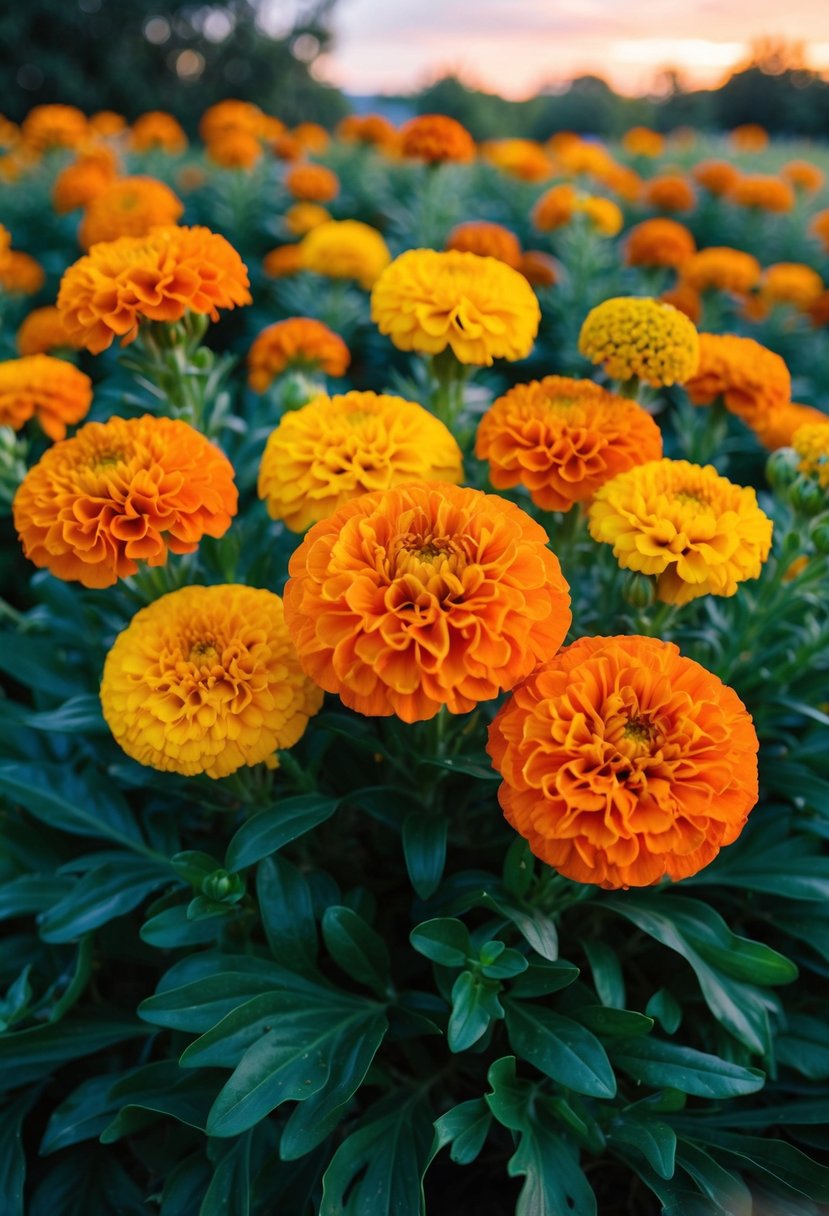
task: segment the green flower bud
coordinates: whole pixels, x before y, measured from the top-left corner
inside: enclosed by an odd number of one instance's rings
[[[245,893],[244,882],[238,874],[231,874],[223,869],[218,869],[210,874],[206,875],[202,882],[202,892],[205,897],[217,902],[234,903],[241,899]]]
[[[810,516],[815,515],[826,509],[828,498],[818,482],[802,475],[798,475],[788,489],[788,500],[793,509],[803,515]]]
[[[652,577],[639,572],[627,572],[624,578],[622,593],[624,600],[631,606],[638,609],[643,609],[651,606],[656,601],[656,588],[655,581]]]
[[[766,464],[766,476],[769,484],[774,491],[782,492],[792,485],[798,475],[798,467],[800,459],[793,448],[781,448],[771,454]]]
[[[817,552],[825,555],[829,555],[829,514],[820,515],[814,522],[811,531],[811,539]]]

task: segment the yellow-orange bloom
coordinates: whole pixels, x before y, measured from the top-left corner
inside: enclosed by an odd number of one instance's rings
[[[272,153],[280,160],[289,161],[299,160],[305,153],[304,146],[287,131],[272,140],[270,145]]]
[[[175,224],[184,211],[183,203],[166,184],[149,177],[129,177],[113,181],[90,200],[83,217],[79,231],[79,239],[85,250],[100,242],[114,241],[121,237],[142,237],[158,226]]]
[[[700,357],[697,371],[684,385],[691,400],[698,405],[709,405],[720,397],[728,409],[753,426],[758,420],[776,412],[778,408],[791,401],[791,379],[787,366],[781,357],[750,338],[729,335],[702,333],[700,337]]]
[[[612,172],[616,164],[609,152],[604,146],[593,141],[586,141],[576,136],[553,148],[560,164],[567,173],[575,176],[590,175],[602,179],[608,172]]]
[[[54,148],[77,148],[88,134],[88,123],[84,113],[75,107],[59,104],[44,104],[36,106],[28,112],[21,126],[21,134],[27,146],[38,153]]]
[[[539,231],[552,231],[569,223],[575,213],[578,195],[575,187],[569,183],[561,183],[552,187],[539,197],[533,208],[531,219],[533,224]]]
[[[354,279],[366,290],[370,290],[392,258],[381,234],[371,226],[355,220],[330,221],[315,227],[305,235],[299,246],[301,262],[304,269],[332,278]]]
[[[789,304],[803,311],[807,311],[821,295],[824,289],[824,285],[820,275],[808,265],[800,263],[786,262],[771,265],[765,268],[761,276],[759,285],[760,297],[764,304],[770,305],[781,304]]]
[[[613,395],[591,381],[549,376],[540,381],[516,385],[489,407],[478,428],[475,455],[489,463],[490,480],[496,489],[507,489],[520,483],[528,488],[533,502],[542,509],[566,512],[577,503],[590,499],[599,487],[615,475],[640,463],[662,457],[661,432],[651,416],[634,401]]]
[[[392,148],[398,143],[398,132],[391,122],[380,114],[369,114],[363,115],[351,114],[342,119],[337,127],[337,135],[344,141],[368,144],[383,149]]]
[[[558,261],[546,252],[537,250],[527,250],[522,253],[517,268],[532,286],[544,288],[554,286],[562,277],[563,269]]]
[[[469,132],[456,120],[442,114],[422,114],[411,119],[400,129],[400,150],[405,157],[433,163],[446,162],[469,162],[475,158],[475,144]]]
[[[299,244],[286,244],[277,247],[267,253],[263,260],[263,269],[265,274],[273,278],[289,277],[300,272],[304,268]]]
[[[718,290],[740,295],[747,293],[757,284],[761,273],[760,263],[753,255],[727,247],[710,247],[700,250],[691,256],[682,266],[682,279],[697,291]]]
[[[117,161],[107,148],[108,155],[86,155],[61,170],[54,182],[52,192],[52,200],[55,211],[59,214],[65,214],[77,209],[87,207],[93,199],[109,186],[117,176]]]
[[[771,548],[772,522],[759,507],[754,489],[739,487],[718,474],[712,465],[702,467],[683,460],[664,459],[636,466],[606,483],[597,493],[589,511],[590,533],[597,542],[613,545],[613,554],[621,567],[655,577],[657,598],[666,603],[681,604],[707,594],[734,596],[741,581],[758,577]]]
[[[29,420],[36,417],[43,431],[53,440],[63,439],[68,425],[76,423],[86,416],[92,403],[92,386],[90,378],[68,362],[42,354],[34,354],[16,359],[0,362],[0,424],[18,430]]]
[[[695,192],[687,179],[678,174],[665,174],[653,178],[644,184],[644,200],[650,206],[660,210],[671,212],[689,211],[694,208],[696,201]]]
[[[514,686],[561,645],[570,623],[569,590],[543,529],[519,508],[501,498],[457,486],[417,483],[358,497],[312,528],[291,559],[285,595],[286,619],[305,671],[325,690],[337,693],[346,705],[368,716],[396,715],[408,722],[432,718],[445,704],[451,713],[462,713]]]
[[[381,275],[372,291],[371,316],[383,334],[387,334],[397,348],[435,354],[449,347],[460,362],[490,366],[495,358],[520,359],[530,354],[539,325],[540,310],[536,296],[524,276],[498,260],[458,251],[439,252],[427,249],[412,249],[400,255]]]
[[[628,231],[625,246],[625,263],[632,266],[657,267],[679,267],[695,253],[696,247],[693,235],[685,225],[666,218],[654,218],[642,222]]]
[[[829,252],[829,208],[816,212],[812,217],[809,226],[809,231],[820,240],[826,252]]]
[[[758,123],[745,123],[734,128],[731,133],[731,140],[736,150],[744,152],[751,152],[762,151],[768,146],[769,138],[767,131]]]
[[[359,495],[421,480],[458,483],[462,476],[462,455],[457,443],[444,424],[418,404],[391,395],[355,391],[332,397],[321,394],[303,407],[286,413],[270,436],[259,468],[258,491],[272,518],[283,520],[289,529],[298,533],[335,512],[340,506]]]
[[[327,130],[319,123],[306,121],[300,123],[292,129],[291,135],[299,144],[303,150],[314,155],[321,155],[326,151],[330,143],[330,137]]]
[[[739,835],[758,796],[758,741],[750,715],[734,691],[697,663],[681,655],[675,644],[648,637],[584,637],[548,660],[514,691],[489,728],[488,754],[503,779],[498,798],[508,822],[527,840],[533,853],[570,880],[611,888],[646,887],[666,878],[681,880],[698,872]]]
[[[201,117],[198,134],[206,145],[230,132],[240,131],[249,133],[258,137],[263,132],[264,115],[260,108],[253,103],[232,99],[226,99],[208,108]]]
[[[64,580],[81,582],[85,587],[104,588],[138,571],[140,561],[155,566],[166,564],[168,553],[192,553],[204,535],[219,537],[225,534],[238,505],[232,466],[220,450],[184,421],[148,415],[132,419],[112,418],[106,423],[89,423],[72,438],[57,443],[28,471],[13,502],[14,521],[27,559]]]
[[[350,353],[343,339],[315,318],[292,317],[266,327],[255,339],[248,354],[248,383],[255,392],[264,392],[274,379],[290,367],[319,368],[330,376],[338,377],[344,374],[350,362]]]
[[[829,422],[829,415],[815,408],[794,402],[780,402],[771,410],[751,417],[748,423],[759,441],[771,452],[783,447],[792,446],[794,434],[802,427],[808,425],[817,425],[826,426]]]
[[[820,421],[814,421],[799,427],[795,432],[792,439],[792,445],[800,459],[798,468],[800,473],[816,480],[823,489],[829,489],[829,431],[828,420],[825,415]]]
[[[118,745],[136,761],[159,770],[221,778],[243,767],[271,760],[276,750],[292,747],[302,736],[310,719],[321,707],[322,693],[302,673],[286,629],[282,600],[270,591],[238,585],[189,586],[165,595],[139,612],[117,638],[106,659],[101,686],[102,711]]]
[[[59,311],[54,304],[33,310],[26,316],[18,329],[16,337],[17,348],[21,356],[47,354],[57,349],[69,349],[76,348],[77,344],[66,329]]]
[[[576,211],[586,217],[597,231],[603,235],[611,237],[617,235],[622,229],[624,222],[624,217],[618,205],[610,199],[597,196],[584,196],[577,200]]]
[[[680,279],[673,287],[660,294],[659,299],[663,302],[671,305],[686,315],[693,324],[697,325],[701,319],[702,311],[702,302],[698,291],[688,283]]]
[[[220,311],[251,303],[247,271],[237,252],[223,237],[202,227],[185,228],[170,226],[156,229],[144,238],[127,237],[94,246],[90,253],[69,267],[61,281],[57,303],[67,329],[74,339],[95,354],[109,347],[116,336],[126,345],[136,337],[140,320],[176,322],[189,312],[205,315],[216,321]]]
[[[293,236],[303,236],[320,225],[331,222],[332,218],[330,214],[322,205],[312,202],[298,202],[289,207],[284,217],[285,226]]]
[[[730,200],[738,206],[766,211],[773,213],[781,213],[791,211],[795,204],[795,194],[790,184],[777,176],[757,174],[740,177],[730,192]]]
[[[139,116],[133,124],[130,133],[130,145],[135,152],[159,150],[175,155],[182,153],[187,149],[188,141],[185,132],[175,117],[167,112],[155,110],[147,112]]]
[[[285,186],[289,193],[298,200],[314,202],[327,202],[336,198],[340,190],[340,183],[336,173],[322,164],[299,163],[291,166],[285,175]]]
[[[661,134],[649,128],[642,126],[637,126],[628,130],[622,137],[622,146],[631,155],[653,158],[661,156],[665,149],[665,140]]]
[[[697,163],[692,169],[692,174],[696,182],[711,194],[718,197],[724,196],[730,193],[740,178],[740,172],[730,161],[711,159]]]
[[[684,383],[696,371],[699,355],[699,339],[693,323],[682,313],[668,304],[646,297],[617,297],[603,302],[590,311],[582,326],[579,338],[579,351],[594,363],[601,364],[611,379],[625,381],[635,376],[646,383],[656,386]]]
[[[108,139],[119,135],[126,127],[126,120],[124,116],[112,110],[101,110],[92,114],[88,121],[89,132],[103,139]]]
[[[784,164],[780,170],[781,176],[795,188],[808,193],[814,193],[821,189],[825,180],[825,175],[819,167],[808,161],[800,159],[795,159]]]
[[[500,224],[484,221],[468,221],[456,225],[449,234],[446,241],[446,249],[472,253],[481,256],[493,257],[514,268],[518,267],[522,255],[519,241],[515,234]]]
[[[45,282],[45,272],[39,262],[29,254],[10,249],[0,264],[0,290],[10,294],[33,295],[40,291]]]
[[[253,133],[242,129],[229,129],[214,136],[205,146],[207,156],[215,164],[223,168],[246,170],[252,169],[262,157],[263,151],[259,137]]]
[[[489,141],[481,147],[483,157],[506,174],[527,182],[538,182],[547,180],[552,174],[552,164],[542,145],[533,140],[510,138]]]
[[[642,177],[629,167],[612,162],[599,173],[595,175],[598,180],[620,197],[630,202],[640,202],[643,186]]]

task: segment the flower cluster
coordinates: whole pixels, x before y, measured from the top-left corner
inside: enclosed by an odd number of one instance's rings
[[[604,301],[589,313],[582,326],[579,338],[579,351],[594,363],[601,364],[609,377],[619,381],[626,381],[634,377],[654,386],[683,383],[695,373],[699,357],[699,341],[696,329],[686,316],[670,305],[648,298],[620,297]]]

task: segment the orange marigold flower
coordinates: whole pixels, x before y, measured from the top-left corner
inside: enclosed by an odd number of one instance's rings
[[[802,425],[795,431],[792,440],[792,445],[800,459],[798,469],[801,474],[816,480],[823,490],[829,489],[829,431],[828,420],[825,415],[820,420]]]
[[[819,239],[824,247],[824,251],[829,252],[829,208],[816,212],[812,217],[809,226],[809,231]]]
[[[482,256],[493,257],[516,269],[521,261],[521,247],[518,239],[513,232],[499,224],[485,221],[468,221],[456,225],[449,234],[446,241],[446,249],[473,253]]]
[[[445,704],[451,713],[462,713],[510,688],[559,647],[570,625],[569,590],[542,528],[511,502],[470,489],[422,482],[360,496],[314,526],[291,558],[285,596],[286,619],[306,674],[327,691],[336,692],[347,706],[369,716],[396,715],[408,722],[432,718]]]
[[[625,261],[627,265],[650,267],[679,267],[697,250],[693,235],[685,225],[666,218],[654,218],[642,222],[629,230],[625,245]]]
[[[590,175],[600,178],[613,169],[615,162],[606,147],[593,141],[588,141],[577,138],[555,149],[558,160],[565,171],[575,176]]]
[[[11,235],[8,230],[4,225],[0,224],[0,266],[2,266],[8,258],[11,251]]]
[[[277,139],[283,135],[287,130],[285,123],[275,116],[263,114],[260,135],[265,142]]]
[[[596,196],[586,196],[577,200],[576,211],[586,217],[597,231],[603,235],[611,237],[617,235],[622,229],[624,222],[623,214],[617,204],[611,200]]]
[[[344,374],[350,362],[350,353],[343,339],[315,318],[292,317],[268,326],[257,336],[248,354],[248,383],[255,392],[264,392],[274,379],[291,366],[319,368],[328,375],[338,377]]]
[[[246,170],[252,169],[262,157],[263,151],[261,143],[257,135],[245,130],[228,130],[214,136],[205,146],[207,156],[215,164],[223,168]]]
[[[97,156],[84,156],[62,169],[55,179],[52,191],[52,200],[55,211],[59,214],[65,214],[80,208],[85,208],[117,178],[117,164],[113,158],[104,158]]]
[[[175,322],[191,311],[218,320],[219,311],[251,303],[247,271],[237,252],[223,237],[202,227],[184,228],[169,226],[157,228],[147,237],[127,237],[94,246],[90,252],[67,269],[60,283],[57,304],[69,334],[94,354],[103,351],[119,336],[126,345],[136,337],[140,320]]]
[[[395,146],[398,140],[398,131],[389,120],[378,114],[355,115],[351,114],[342,119],[337,128],[337,136],[344,141],[364,143],[383,149]]]
[[[285,176],[285,186],[289,193],[296,199],[313,202],[327,202],[336,198],[340,190],[339,178],[332,170],[323,165],[306,163],[291,165]]]
[[[422,114],[411,119],[400,129],[401,152],[405,157],[422,160],[429,163],[451,162],[469,162],[475,158],[475,144],[469,132],[456,120],[442,114]]]
[[[812,163],[801,159],[795,159],[784,164],[780,170],[781,176],[795,188],[808,193],[815,193],[821,189],[825,180],[825,175],[822,170]]]
[[[282,519],[290,530],[299,533],[359,495],[418,480],[458,483],[462,476],[462,455],[457,443],[444,424],[418,404],[391,395],[355,391],[332,397],[321,394],[302,407],[286,413],[270,436],[259,468],[258,491],[273,519]]]
[[[106,659],[101,686],[102,711],[117,743],[132,759],[159,770],[221,778],[244,766],[271,761],[276,750],[296,745],[322,702],[322,693],[302,673],[286,628],[282,600],[270,591],[238,585],[188,586],[163,596],[138,613],[116,640]]]
[[[547,180],[552,175],[552,164],[542,145],[534,141],[525,139],[510,138],[489,141],[481,147],[483,157],[506,174],[528,182],[538,182]]]
[[[36,106],[30,110],[21,125],[21,134],[27,146],[38,153],[54,148],[77,148],[88,134],[88,122],[82,111],[72,106],[57,104],[44,104]]]
[[[740,582],[758,577],[771,548],[772,523],[759,507],[754,489],[737,486],[718,474],[713,466],[700,467],[683,460],[664,459],[636,466],[616,476],[599,489],[589,510],[589,529],[595,541],[612,545],[614,556],[621,567],[655,577],[657,598],[666,603],[682,604],[706,594],[733,596]]]
[[[595,364],[601,364],[611,379],[625,381],[635,376],[654,387],[684,382],[695,373],[699,356],[699,341],[696,329],[686,316],[668,304],[646,297],[617,297],[605,301],[590,311],[582,326],[579,337],[579,351]]]
[[[774,408],[750,418],[749,423],[758,440],[770,451],[791,446],[795,432],[801,427],[808,425],[829,425],[829,415],[815,408],[801,404],[781,401],[775,404]]]
[[[663,292],[659,297],[660,301],[670,305],[682,312],[695,326],[699,323],[702,313],[702,302],[698,291],[689,284],[681,280],[671,288]]]
[[[759,284],[759,290],[762,301],[767,305],[789,304],[803,311],[807,311],[823,293],[824,285],[820,275],[807,264],[786,262],[771,265],[763,270]]]
[[[147,112],[139,116],[132,125],[130,133],[130,145],[133,151],[140,152],[159,150],[175,155],[183,153],[187,149],[188,141],[185,132],[175,117],[167,112],[155,110]]]
[[[92,400],[92,386],[90,378],[66,361],[43,354],[34,354],[0,363],[0,424],[19,430],[30,419],[36,416],[44,432],[55,441],[65,437],[67,425],[78,422],[88,413]]]
[[[77,343],[67,331],[61,315],[56,306],[50,305],[33,310],[24,319],[17,332],[16,341],[20,355],[25,356],[40,354],[47,354],[57,349],[68,349],[77,348]]]
[[[271,150],[278,159],[286,161],[293,161],[301,159],[305,152],[302,144],[289,133],[285,132],[271,141]]]
[[[321,204],[310,202],[297,202],[289,208],[284,217],[285,225],[289,232],[297,236],[304,236],[313,229],[332,220],[330,213]]]
[[[85,587],[104,588],[138,571],[140,561],[154,567],[166,564],[168,552],[193,553],[204,535],[222,537],[238,507],[232,467],[221,451],[184,421],[147,415],[133,419],[112,418],[106,423],[87,423],[74,437],[55,444],[27,474],[13,501],[14,520],[27,559],[66,581],[80,581]]]
[[[771,175],[755,174],[740,177],[733,187],[729,196],[731,201],[738,206],[766,211],[773,213],[781,213],[791,211],[795,204],[795,194],[790,184],[779,177]]]
[[[464,252],[415,249],[404,252],[383,272],[372,291],[371,314],[381,333],[388,335],[398,349],[436,354],[449,347],[460,362],[490,366],[495,358],[520,359],[530,354],[540,322],[540,310],[537,298],[524,277],[501,261]]]
[[[103,110],[92,114],[88,121],[88,127],[90,132],[102,138],[111,138],[120,134],[126,127],[126,120],[124,116],[112,110]]]
[[[758,797],[758,741],[750,715],[734,691],[697,663],[681,655],[675,644],[648,637],[584,637],[544,662],[510,697],[489,728],[488,754],[503,779],[498,798],[507,820],[528,842],[533,853],[569,879],[610,889],[649,886],[667,877],[677,881],[697,873],[739,835]]]
[[[711,159],[700,162],[692,168],[691,172],[696,182],[711,194],[719,197],[729,194],[736,184],[740,177],[740,172],[730,161]]]
[[[752,339],[733,335],[701,333],[700,338],[700,356],[697,371],[684,385],[691,400],[697,405],[709,405],[720,397],[728,409],[751,424],[791,400],[791,378],[788,368],[781,357]]]
[[[642,178],[634,170],[627,166],[619,165],[614,162],[595,175],[598,180],[620,197],[630,202],[640,202],[643,186]]]
[[[817,298],[813,300],[806,310],[813,326],[817,328],[829,324],[829,290],[823,290]]]
[[[569,223],[575,213],[578,196],[576,189],[571,183],[560,183],[550,188],[536,201],[531,214],[532,224],[540,231],[552,231]]]
[[[761,273],[760,263],[753,255],[727,247],[710,247],[694,253],[682,266],[682,279],[697,291],[718,290],[740,295],[747,293],[757,284]]]
[[[303,268],[331,278],[355,279],[365,290],[370,290],[392,258],[382,235],[371,226],[355,220],[330,221],[315,226],[304,238],[299,247]]]
[[[642,126],[637,126],[628,130],[622,137],[622,146],[630,155],[654,158],[661,156],[665,150],[665,140],[661,134],[649,128]]]
[[[208,108],[202,116],[199,126],[199,134],[204,144],[208,145],[216,139],[230,132],[239,131],[249,133],[258,137],[262,132],[264,116],[260,108],[253,103],[232,99],[226,99]]]
[[[693,188],[686,178],[678,174],[663,174],[646,182],[644,188],[644,201],[650,206],[663,211],[673,212],[690,211],[695,207],[696,197]]]
[[[736,150],[744,152],[755,152],[764,150],[768,146],[769,140],[768,132],[759,124],[755,123],[747,123],[736,126],[731,133],[731,140]]]
[[[20,251],[10,250],[0,265],[0,289],[10,294],[33,295],[40,291],[45,282],[45,272],[39,262],[29,254]]]
[[[298,273],[303,269],[302,257],[299,244],[286,244],[277,247],[267,253],[263,260],[263,269],[266,275],[273,278],[289,277]]]
[[[553,286],[562,279],[563,269],[558,261],[550,255],[543,251],[533,250],[527,250],[522,253],[517,268],[532,286],[544,288]]]
[[[304,150],[314,155],[320,155],[326,152],[330,143],[330,135],[324,126],[314,122],[302,122],[292,129],[291,135]]]
[[[566,512],[577,503],[588,500],[607,480],[636,464],[662,457],[661,432],[651,416],[634,401],[611,394],[591,381],[549,376],[542,380],[515,386],[493,404],[480,421],[474,454],[480,459],[488,461],[491,482],[496,489],[506,489],[522,483],[530,492],[533,503],[545,510]]]
[[[149,177],[128,177],[114,181],[93,197],[87,207],[79,229],[79,239],[85,250],[100,242],[110,242],[122,237],[142,237],[158,226],[175,224],[184,211],[183,203],[165,183]]]

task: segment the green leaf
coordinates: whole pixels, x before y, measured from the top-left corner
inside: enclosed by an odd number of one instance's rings
[[[505,1002],[507,1029],[511,1046],[519,1057],[526,1059],[542,1072],[566,1087],[579,1093],[601,1098],[613,1098],[616,1092],[615,1075],[602,1045],[589,1030],[571,1019],[555,1013],[543,1006],[524,1003],[510,999]]]
[[[614,1119],[608,1133],[611,1142],[616,1141],[626,1144],[640,1153],[661,1178],[670,1179],[674,1176],[677,1141],[676,1133],[669,1125],[654,1119],[640,1118],[632,1113],[624,1112]]]
[[[29,915],[40,912],[54,905],[73,888],[74,882],[70,877],[58,875],[44,876],[36,874],[23,874],[0,885],[0,921]]]
[[[117,1197],[117,1216],[147,1216],[146,1193],[130,1176],[110,1151],[94,1144],[72,1147],[51,1163],[47,1173],[38,1180],[26,1216],[108,1216],[113,1212],[113,1197]]]
[[[726,1132],[719,1128],[715,1131],[702,1128],[696,1139],[710,1143],[712,1153],[718,1160],[723,1159],[741,1171],[750,1173],[765,1183],[777,1194],[802,1196],[822,1204],[829,1203],[829,1167],[816,1162],[788,1142],[764,1137],[755,1137]]]
[[[28,728],[53,733],[108,735],[110,730],[102,716],[99,695],[86,693],[73,696],[58,708],[27,714],[25,724]]]
[[[250,1216],[253,1191],[251,1172],[251,1134],[245,1134],[230,1144],[220,1143],[213,1154],[214,1158],[210,1181],[200,1207],[198,1216]]]
[[[77,775],[63,765],[30,764],[13,761],[0,761],[0,792],[15,805],[20,805],[48,826],[76,835],[108,839],[146,852],[137,824],[127,803],[111,784],[102,786],[93,774]]]
[[[651,996],[647,1003],[645,1011],[648,1016],[657,1020],[664,1031],[669,1034],[673,1034],[680,1026],[682,1019],[682,1006],[668,989],[661,988]]]
[[[156,1116],[169,1117],[203,1132],[208,1111],[216,1093],[216,1083],[210,1076],[185,1074],[174,1061],[166,1060],[144,1065],[134,1070],[111,1087],[108,1097],[109,1101],[117,1103],[118,1114],[104,1129],[100,1137],[101,1143],[112,1143],[155,1120]]]
[[[515,1208],[515,1216],[563,1216],[564,1212],[572,1216],[596,1216],[597,1208],[595,1195],[580,1166],[576,1155],[567,1142],[539,1123],[522,1132],[518,1148],[508,1163],[507,1170],[511,1177],[524,1176],[525,1180]]]
[[[613,1062],[636,1081],[657,1088],[674,1088],[690,1095],[709,1098],[729,1098],[756,1092],[765,1084],[765,1074],[757,1069],[744,1067],[710,1054],[676,1044],[664,1042],[651,1037],[639,1038],[614,1041],[608,1044]]]
[[[218,931],[218,924],[207,921],[193,921],[187,917],[187,905],[182,904],[166,908],[146,920],[139,930],[141,940],[152,946],[163,949],[178,948],[202,944],[214,940]]]
[[[313,970],[316,964],[318,940],[311,893],[308,883],[297,869],[277,854],[259,863],[256,880],[259,908],[264,930],[273,956],[290,969],[302,972]]]
[[[306,794],[288,798],[255,815],[238,830],[229,843],[226,856],[226,868],[230,871],[235,871],[254,864],[276,852],[286,844],[301,836],[329,819],[337,808],[338,800],[315,794]]]
[[[652,1018],[634,1011],[596,1005],[586,1005],[579,1008],[577,1012],[578,1020],[595,1034],[605,1036],[627,1036],[648,1034],[654,1025]]]
[[[101,926],[131,911],[141,903],[149,893],[170,880],[171,876],[169,868],[139,856],[125,854],[87,872],[71,891],[41,917],[39,932],[44,941],[57,943],[70,941]]]
[[[355,912],[343,905],[335,905],[326,909],[321,924],[323,939],[330,955],[342,970],[354,980],[371,988],[381,997],[388,997],[390,981],[390,962],[387,948],[381,937]]]
[[[515,898],[521,900],[527,893],[533,881],[535,864],[533,855],[526,840],[520,836],[516,836],[506,854],[503,870],[503,880],[505,889]]]
[[[436,918],[419,924],[411,931],[409,939],[414,949],[434,962],[446,967],[463,967],[466,963],[467,959],[475,955],[468,931],[462,921],[452,918]]]
[[[457,1053],[464,1051],[478,1041],[486,1032],[491,1021],[502,1016],[503,1012],[497,994],[500,985],[493,981],[488,981],[468,971],[462,971],[456,979],[451,992],[452,1008],[447,1028],[447,1042],[451,1052]]]
[[[681,1136],[678,1144],[677,1163],[689,1175],[704,1194],[730,1216],[752,1216],[754,1209],[751,1193],[740,1176],[732,1173],[723,1167],[698,1145]]]
[[[422,758],[421,763],[431,767],[435,767],[472,777],[479,781],[498,782],[502,779],[500,775],[487,765],[470,761],[460,757],[430,758]]]
[[[535,1087],[525,1080],[517,1077],[516,1070],[516,1057],[506,1056],[494,1062],[488,1070],[487,1078],[492,1088],[491,1092],[485,1095],[485,1100],[495,1118],[505,1127],[514,1131],[520,1131],[526,1128],[528,1121],[528,1107],[533,1098]]]
[[[450,1144],[450,1159],[458,1165],[469,1165],[478,1157],[485,1143],[491,1123],[491,1114],[483,1097],[459,1103],[434,1122],[434,1138],[429,1159],[429,1164],[443,1147]]]
[[[549,995],[570,985],[577,979],[580,973],[576,966],[562,959],[555,962],[530,962],[527,969],[513,981],[510,987],[511,996],[523,999]]]
[[[76,1087],[66,1099],[52,1111],[38,1152],[44,1156],[85,1140],[96,1139],[118,1109],[118,1104],[108,1098],[115,1079],[112,1074],[89,1078]]]
[[[4,1216],[25,1216],[24,1199],[24,1186],[26,1174],[26,1161],[21,1142],[23,1121],[39,1096],[37,1091],[25,1094],[0,1111],[0,1207]]]
[[[545,959],[549,961],[556,961],[558,957],[558,934],[554,921],[545,913],[534,907],[520,905],[500,896],[496,899],[484,892],[483,905],[493,909],[514,925],[532,948]]]
[[[625,988],[621,965],[618,956],[611,946],[599,939],[581,940],[581,943],[591,968],[594,986],[602,1004],[607,1006],[621,1009],[625,1008]]]
[[[775,1051],[778,1064],[787,1066],[814,1080],[823,1080],[829,1078],[829,1028],[824,1020],[802,1014],[791,1014],[785,1030],[775,1038]]]
[[[87,1013],[82,1020],[65,1019],[58,1023],[25,1029],[0,1036],[0,1073],[6,1086],[10,1088],[37,1080],[50,1074],[53,1068],[68,1061],[85,1057],[112,1045],[150,1033],[137,1021],[104,1013],[97,1017]]]
[[[448,819],[444,816],[429,815],[421,811],[414,811],[407,816],[403,823],[402,840],[405,863],[414,890],[421,899],[428,899],[439,886],[445,865],[448,828]]]
[[[138,1007],[138,1015],[148,1022],[171,1029],[200,1033],[209,1030],[228,1014],[255,996],[285,989],[304,994],[310,999],[318,995],[318,985],[269,961],[228,955],[219,957],[226,959],[227,970],[205,975],[173,988],[159,986],[156,995],[145,999]],[[184,977],[188,970],[174,968],[175,977]]]

